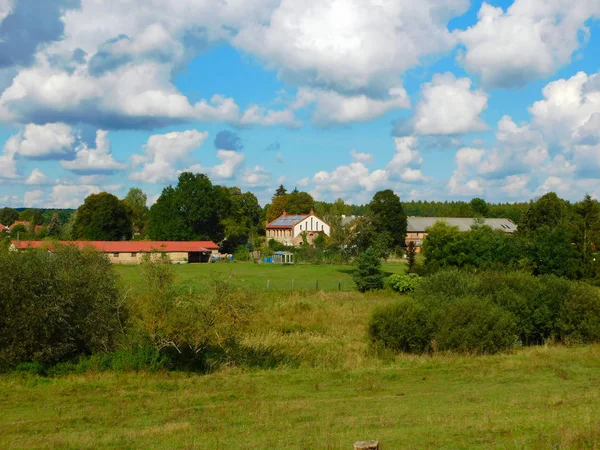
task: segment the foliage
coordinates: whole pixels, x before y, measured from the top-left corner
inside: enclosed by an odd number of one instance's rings
[[[233,253],[233,259],[236,261],[249,261],[250,259],[250,253],[248,247],[245,245],[241,245],[237,247]]]
[[[132,225],[132,236],[143,236],[147,230],[148,217],[147,196],[140,188],[131,188],[123,200],[123,202],[130,210]]]
[[[431,333],[429,321],[429,315],[425,307],[420,303],[411,298],[404,298],[398,302],[381,307],[374,312],[369,322],[368,329],[368,334],[371,341],[397,352],[415,353],[420,354],[430,351],[431,341]]]
[[[393,191],[388,189],[376,193],[368,206],[368,214],[373,221],[375,228],[378,233],[387,233],[390,237],[393,246],[404,246],[406,237],[407,227],[407,218],[399,198]]]
[[[27,209],[20,212],[19,215],[19,220],[29,222],[34,225],[42,225],[44,222],[42,214],[39,209]]]
[[[52,237],[59,236],[61,231],[61,223],[58,214],[54,214],[50,222],[47,227],[47,231],[48,235]]]
[[[478,213],[473,206],[472,202],[458,201],[445,202],[427,201],[417,201],[403,202],[403,207],[407,216],[426,217],[448,217],[471,218]],[[487,211],[481,215],[488,218],[508,218],[517,224],[528,207],[528,203],[505,203],[503,204],[487,204]]]
[[[272,199],[271,204],[266,207],[266,219],[268,223],[273,221],[283,214],[284,211],[289,214],[295,215],[300,214],[308,214],[314,210],[315,202],[312,196],[308,193],[299,191],[296,189],[288,194],[278,189],[279,195],[276,191],[276,195]]]
[[[557,227],[565,227],[566,223],[569,218],[569,213],[568,204],[557,196],[554,192],[550,192],[541,197],[536,201],[531,201],[527,210],[519,223],[519,232],[525,234],[532,233],[540,228],[545,226],[551,229]]]
[[[6,207],[1,209],[0,210],[0,223],[6,226],[8,226],[12,225],[15,221],[19,220],[19,212],[11,208]]]
[[[381,260],[375,249],[369,248],[358,257],[355,272],[353,276],[353,279],[359,291],[364,292],[383,288],[383,280],[384,276],[381,270]]]
[[[392,290],[399,293],[408,293],[413,292],[415,288],[421,280],[420,276],[414,273],[409,273],[405,274],[394,274],[390,276],[388,282]]]
[[[416,246],[414,241],[410,241],[407,246],[406,250],[406,254],[408,266],[408,272],[412,272],[414,270],[416,262]]]
[[[472,209],[475,216],[482,217],[488,217],[489,209],[489,207],[487,203],[484,199],[479,198],[475,198],[471,200],[470,205]]]
[[[0,361],[10,364],[22,362],[56,363],[83,353],[110,351],[114,348],[118,329],[118,307],[119,295],[116,276],[108,260],[101,254],[91,251],[80,251],[73,247],[58,247],[54,253],[33,250],[25,252],[0,252],[0,351]]]
[[[128,210],[122,202],[115,196],[106,192],[96,194],[92,194],[86,198],[83,205],[78,208],[76,218],[73,225],[72,234],[75,239],[116,241],[123,240],[129,240],[132,235],[132,231],[131,218]]]

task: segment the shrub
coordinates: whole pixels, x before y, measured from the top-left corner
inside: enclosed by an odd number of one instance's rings
[[[404,298],[400,302],[380,308],[373,313],[368,326],[368,332],[371,342],[398,352],[420,353],[429,352],[431,340],[431,332],[428,312],[424,306],[411,298]]]
[[[364,293],[366,291],[382,289],[384,276],[381,270],[381,261],[376,251],[371,248],[369,248],[358,257],[356,272],[353,275],[353,279],[356,284],[359,291]]]
[[[392,290],[396,292],[402,293],[406,293],[413,292],[415,288],[421,279],[417,274],[411,273],[406,274],[393,274],[389,279],[389,284]]]
[[[489,301],[471,297],[459,298],[436,313],[434,338],[438,351],[454,351],[462,353],[485,354],[492,354],[508,350],[515,345],[517,338],[515,320],[511,314]]]
[[[0,359],[1,365],[14,365],[24,361],[52,364],[71,359],[76,355],[110,351],[114,348],[115,340],[119,334],[118,311],[119,295],[116,276],[107,258],[96,251],[81,251],[73,247],[57,247],[54,252],[31,250],[23,252],[0,252]]]
[[[581,283],[576,283],[571,289],[558,315],[556,328],[558,337],[566,344],[587,343],[596,342],[600,341],[600,292],[598,288]]]

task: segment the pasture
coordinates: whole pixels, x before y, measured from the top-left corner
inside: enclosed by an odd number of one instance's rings
[[[292,285],[295,291],[316,291],[318,281],[318,289],[325,291],[337,291],[340,283],[342,291],[351,291],[356,288],[352,278],[353,265],[323,265],[301,264],[284,266],[276,264],[271,264],[247,262],[221,262],[212,264],[191,264],[175,265],[178,281],[182,286],[194,288],[200,286],[216,276],[231,278],[246,285],[263,289],[269,288],[274,291],[292,291]],[[129,286],[136,286],[140,280],[140,266],[115,266],[114,267],[122,278],[124,285]],[[401,273],[405,271],[406,263],[399,262],[397,263],[384,263],[382,269],[386,274]]]

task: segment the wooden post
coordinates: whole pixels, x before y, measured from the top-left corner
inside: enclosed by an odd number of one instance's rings
[[[372,440],[370,441],[366,441],[356,442],[354,445],[354,450],[379,450],[379,441]]]
[[[338,280],[338,291],[341,291],[341,287],[342,283],[341,280]]]
[[[294,288],[295,280],[292,280],[292,291],[294,291]]]

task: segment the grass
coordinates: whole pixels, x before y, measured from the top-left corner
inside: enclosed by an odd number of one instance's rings
[[[384,449],[413,448],[600,448],[600,345],[570,348],[550,346],[521,349],[509,355],[474,357],[439,354],[432,356],[390,355],[369,349],[364,328],[373,309],[396,298],[390,293],[361,295],[355,292],[298,292],[291,294],[276,291],[260,300],[259,311],[241,341],[243,356],[237,362],[207,375],[179,373],[96,373],[49,378],[17,373],[0,376],[0,448],[83,448],[349,449],[356,440],[379,439]],[[181,276],[190,268],[214,270],[217,265],[177,267]]]
[[[292,291],[292,279],[294,283],[294,290],[315,291],[318,280],[319,290],[330,291],[338,291],[338,282],[341,282],[341,289],[345,291],[351,291],[356,288],[352,278],[353,265],[302,265],[285,266],[274,264],[260,264],[241,262],[222,262],[213,264],[202,264],[176,265],[175,269],[180,283],[193,288],[200,285],[216,275],[230,276],[251,286],[266,289],[268,281],[271,290],[280,291]],[[127,286],[134,286],[138,284],[140,279],[140,266],[114,266]],[[388,274],[404,272],[407,263],[385,263],[381,269]]]

